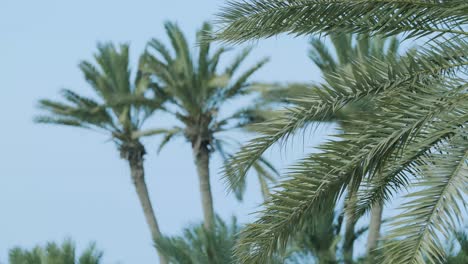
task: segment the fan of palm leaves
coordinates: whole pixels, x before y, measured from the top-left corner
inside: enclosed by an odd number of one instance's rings
[[[275,1],[259,0],[255,1],[230,2],[220,15],[221,28],[215,37],[232,42],[244,41],[251,38],[266,37],[285,32],[297,35],[313,33],[356,33],[388,35],[404,34],[407,39],[427,37],[428,41],[416,51],[407,53],[397,60],[369,59],[365,62],[355,62],[352,71],[339,70],[327,79],[327,83],[315,88],[315,93],[297,100],[300,104],[283,111],[282,116],[256,128],[261,136],[252,141],[233,157],[226,169],[228,176],[242,178],[246,171],[261,154],[276,142],[283,142],[312,120],[326,119],[349,104],[366,101],[372,102],[376,112],[354,120],[352,125],[360,127],[358,131],[345,131],[321,147],[322,152],[310,155],[291,167],[288,179],[281,183],[257,221],[243,230],[236,254],[243,263],[264,263],[271,256],[284,249],[289,239],[306,222],[333,204],[347,188],[358,192],[358,214],[367,212],[373,204],[390,201],[395,195],[408,188],[412,190],[401,208],[402,212],[391,221],[389,231],[382,249],[381,263],[439,263],[446,257],[441,243],[459,223],[465,212],[468,181],[468,132],[466,128],[468,120],[468,85],[466,81],[468,67],[468,47],[466,27],[468,22],[468,2],[458,0],[445,1],[415,0],[404,2],[388,0],[357,0],[343,1],[309,0]]]

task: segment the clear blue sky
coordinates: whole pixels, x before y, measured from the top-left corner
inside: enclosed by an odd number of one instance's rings
[[[91,92],[77,67],[80,60],[91,58],[98,41],[130,42],[133,61],[149,39],[155,37],[167,41],[162,25],[165,20],[177,21],[191,39],[203,21],[211,19],[224,0],[181,1],[139,0],[84,0],[80,1],[50,0],[0,0],[0,125],[0,262],[6,262],[8,249],[16,245],[28,247],[50,240],[59,241],[68,236],[74,238],[80,248],[94,240],[105,253],[105,263],[155,263],[155,254],[150,241],[148,230],[130,179],[127,164],[120,159],[114,145],[104,136],[89,131],[32,124],[32,118],[37,111],[36,102],[40,97],[56,98],[58,90],[65,87],[84,93]],[[172,142],[160,155],[156,155],[157,138],[145,141],[149,154],[146,159],[147,181],[162,231],[167,234],[177,234],[185,225],[202,220],[197,180],[189,146],[182,140]],[[258,42],[252,57],[271,56],[272,61],[254,76],[254,80],[275,81],[311,81],[320,79],[317,70],[307,58],[307,39],[301,38],[281,37]],[[253,219],[250,213],[256,210],[261,198],[255,181],[250,182],[247,196],[243,204],[237,203],[232,195],[227,195],[217,173],[221,164],[216,157],[211,167],[216,211],[224,218],[236,214],[243,223]],[[270,158],[279,164],[285,164],[309,149],[287,149],[281,154],[270,153]],[[154,118],[152,126],[170,126],[170,120]]]

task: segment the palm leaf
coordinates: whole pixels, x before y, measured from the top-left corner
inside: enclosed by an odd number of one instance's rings
[[[451,33],[467,36],[462,26],[468,22],[468,4],[463,0],[446,0],[442,1],[422,0],[415,0],[402,2],[390,0],[298,0],[291,1],[272,0],[251,0],[249,1],[229,1],[218,15],[218,21],[220,28],[216,35],[217,39],[233,42],[239,42],[254,38],[270,37],[285,32],[295,35],[302,35],[314,33],[367,33],[371,35],[379,34],[387,36],[405,33],[409,37],[422,37],[433,33],[438,34]]]
[[[384,253],[383,263],[442,263],[445,257],[444,247],[439,236],[449,239],[449,230],[455,230],[467,205],[464,198],[468,193],[464,186],[468,186],[468,145],[466,140],[458,137],[440,146],[419,165],[420,170],[424,175],[414,186],[420,190],[413,192],[405,197],[410,201],[402,205],[403,212],[392,221],[391,228],[386,238],[392,241],[384,244],[383,252],[390,252],[388,256]]]

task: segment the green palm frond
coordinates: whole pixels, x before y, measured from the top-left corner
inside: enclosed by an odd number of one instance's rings
[[[64,101],[59,102],[45,99],[39,101],[39,106],[45,113],[35,118],[36,122],[80,127],[99,131],[107,133],[119,141],[126,140],[133,140],[132,134],[136,133],[151,114],[156,110],[162,108],[166,98],[160,94],[155,94],[154,98],[145,97],[150,88],[149,75],[142,72],[138,72],[133,82],[131,78],[129,60],[129,45],[116,46],[109,43],[98,45],[98,51],[94,56],[97,65],[86,61],[80,63],[80,67],[87,81],[97,95],[97,99],[86,97],[67,89],[62,90],[61,94]],[[142,57],[139,62],[142,63]]]
[[[309,52],[309,57],[314,63],[314,64],[320,68],[322,72],[326,71],[331,72],[336,70],[339,62],[336,61],[328,48],[328,46],[319,38],[313,38],[310,40],[310,44],[312,48]]]
[[[199,78],[198,81],[200,82],[205,81],[208,76],[209,72],[209,63],[210,43],[208,43],[210,42],[200,41],[199,53],[198,58],[198,74]],[[205,22],[199,32],[197,32],[197,40],[200,40],[204,38],[205,34],[207,34],[207,32],[211,32],[212,28],[210,23]]]
[[[296,263],[311,263],[310,256],[313,257],[316,263],[336,264],[342,262],[342,260],[339,253],[342,240],[340,233],[344,219],[342,210],[331,207],[320,215],[315,216],[315,220],[306,225],[294,236],[290,246],[294,252],[293,259],[302,259],[309,260],[304,262],[298,261]],[[367,225],[355,231],[352,239],[355,240],[368,230]]]
[[[355,62],[372,58],[377,58],[383,61],[390,59],[397,61],[399,58],[398,52],[400,45],[399,39],[395,37],[389,38],[383,38],[379,36],[370,36],[366,34],[357,35],[345,34],[337,34],[331,33],[329,37],[332,39],[333,48],[330,49],[328,43],[325,42],[323,38],[314,37],[310,39],[310,44],[309,57],[321,71],[326,82],[330,75],[333,79],[336,73],[339,68],[348,70],[352,70]],[[291,104],[293,99],[303,97],[315,92],[312,88],[314,84],[296,83],[290,83],[285,85],[278,84],[260,85],[256,85],[254,88],[262,94],[262,100],[265,104],[278,103],[286,103]],[[369,111],[369,107],[361,109],[364,104],[360,104],[348,105],[343,109],[334,114],[329,121],[340,121],[348,119],[352,119],[352,114]]]
[[[239,2],[230,1],[220,15],[220,27],[214,38],[230,42],[239,42],[254,38],[268,37],[282,33],[301,35],[316,33],[333,34],[332,41],[340,49],[336,55],[338,61],[346,61],[352,53],[340,45],[349,41],[343,33],[355,33],[385,36],[403,35],[407,38],[427,37],[428,41],[418,51],[410,51],[400,58],[393,58],[399,42],[395,40],[388,45],[388,57],[379,52],[385,45],[383,38],[369,44],[367,36],[357,39],[359,55],[372,56],[362,61],[353,61],[349,67],[335,69],[335,73],[325,75],[326,84],[308,96],[293,101],[293,106],[283,112],[281,117],[257,127],[260,137],[250,142],[226,165],[225,172],[229,177],[242,181],[246,171],[263,152],[276,142],[284,142],[299,129],[314,121],[328,118],[351,105],[370,102],[372,111],[364,116],[357,116],[353,123],[343,122],[343,133],[321,147],[322,153],[312,154],[292,167],[287,180],[281,183],[256,222],[243,231],[236,251],[239,261],[249,263],[263,263],[286,248],[289,239],[310,219],[332,206],[346,190],[358,191],[357,213],[361,214],[370,208],[376,201],[382,203],[389,200],[402,189],[416,187],[416,191],[404,207],[405,212],[390,223],[393,227],[383,250],[379,250],[387,263],[440,263],[444,258],[440,241],[456,223],[457,215],[466,205],[462,188],[466,185],[466,172],[456,173],[457,169],[466,165],[467,83],[467,44],[468,2],[460,0],[445,1],[419,0],[402,1],[384,0],[303,0],[281,1],[252,0]],[[316,44],[318,51],[313,59],[324,69],[333,70],[335,62],[324,46]]]
[[[242,75],[238,77],[238,79],[234,81],[232,85],[224,92],[224,98],[229,99],[237,95],[241,95],[244,91],[245,94],[245,91],[241,90],[247,86],[246,82],[251,76],[253,74],[266,64],[266,63],[270,60],[265,58],[260,61],[253,66],[242,74]]]
[[[229,76],[233,76],[239,68],[241,64],[247,57],[251,52],[252,51],[252,47],[250,47],[243,49],[241,52],[227,68],[226,67],[225,73]]]
[[[160,143],[158,147],[157,151],[159,154],[166,145],[168,143],[176,136],[184,134],[182,128],[178,127],[174,127],[173,129],[167,130],[164,134],[163,140]]]
[[[78,260],[78,264],[99,264],[101,259],[102,259],[103,253],[99,251],[96,248],[96,246],[93,242],[89,247],[85,249],[85,250],[81,255]]]
[[[40,116],[36,118],[36,121],[40,123],[51,123],[75,126],[90,127],[101,129],[113,129],[115,126],[113,117],[103,105],[84,105],[80,103],[78,106],[73,100],[70,104],[61,103],[48,100],[40,100],[39,103],[40,108],[51,113],[51,116]],[[69,95],[64,95],[65,97]]]
[[[75,104],[77,108],[78,107],[88,107],[86,108],[100,107],[100,104],[94,100],[93,99],[82,96],[72,91],[67,89],[63,89],[62,92],[62,96],[68,101]]]
[[[183,33],[177,25],[177,24],[170,22],[166,22],[164,26],[165,26],[166,32],[170,40],[176,56],[175,65],[185,76],[187,78],[192,77],[194,73],[193,68],[192,58],[190,55],[190,51],[188,43]]]
[[[222,55],[231,50],[230,48],[224,47],[220,47],[214,52],[211,58],[209,66],[209,70],[211,74],[216,74],[216,72],[218,69],[218,65]]]
[[[467,206],[464,198],[468,193],[466,186],[468,186],[468,146],[465,133],[464,138],[458,137],[438,147],[424,159],[418,167],[422,178],[413,186],[421,190],[413,192],[405,197],[410,200],[401,206],[402,212],[392,221],[391,228],[386,238],[392,241],[384,244],[384,256],[383,263],[441,263],[445,258],[444,246],[441,240],[441,236],[445,239],[450,239],[450,230],[454,230],[459,224]],[[385,252],[389,252],[388,256]]]
[[[248,1],[229,1],[218,15],[218,21],[220,29],[215,36],[218,39],[231,42],[240,42],[255,38],[269,37],[285,32],[296,36],[314,33],[367,33],[373,35],[377,34],[387,36],[403,33],[410,37],[421,37],[433,34],[441,34],[450,33],[466,37],[468,34],[463,27],[468,21],[468,4],[463,0],[445,0],[441,1],[427,0],[396,1],[392,0],[294,0],[290,1],[274,0],[250,0]]]
[[[337,141],[332,141],[322,146],[323,153],[314,154],[292,167],[289,175],[290,179],[280,184],[279,191],[272,195],[272,200],[263,211],[261,218],[247,228],[240,242],[240,252],[254,250],[248,254],[240,253],[244,261],[259,261],[266,258],[278,249],[284,249],[290,236],[304,224],[305,219],[310,219],[321,212],[325,208],[331,207],[340,196],[347,185],[357,189],[364,179],[372,181],[376,179],[373,175],[385,168],[385,164],[394,164],[401,159],[403,150],[411,150],[415,152],[422,147],[427,150],[419,156],[427,155],[441,138],[447,139],[464,132],[463,127],[468,121],[467,109],[465,105],[466,95],[460,97],[460,93],[452,93],[451,97],[443,99],[433,98],[431,92],[424,99],[417,93],[409,92],[404,95],[399,94],[408,101],[395,102],[393,107],[388,99],[396,97],[392,96],[387,98],[385,107],[387,112],[379,110],[382,114],[382,118],[357,121],[365,134],[357,133],[353,131],[338,135],[341,139]],[[420,162],[416,161],[411,164],[397,163],[404,166],[399,173],[414,173],[418,171],[415,167]],[[417,95],[421,106],[408,106],[414,103]],[[409,109],[403,114],[395,109],[404,109]],[[465,88],[461,94],[467,92]],[[400,104],[407,105],[404,108]],[[443,90],[440,94],[445,95]]]
[[[406,149],[412,149],[409,144],[421,142],[429,144],[426,153],[433,147],[437,137],[446,138],[460,132],[460,128],[468,122],[465,105],[466,101],[466,87],[461,87],[447,94],[445,86],[439,93],[441,98],[434,97],[435,91],[429,92],[427,86],[421,86],[418,91],[415,86],[409,91],[398,91],[399,95],[407,100],[390,103],[396,97],[393,93],[379,99],[385,102],[385,109],[381,118],[370,120],[362,120],[360,126],[366,134],[346,133],[339,136],[343,139],[323,145],[324,154],[315,154],[293,167],[290,175],[291,179],[280,184],[280,191],[272,195],[272,199],[257,222],[247,228],[239,246],[239,251],[243,261],[251,262],[260,261],[266,259],[277,250],[285,247],[290,236],[304,223],[304,219],[310,219],[313,215],[320,214],[322,208],[332,207],[334,202],[340,196],[347,184],[355,188],[360,185],[364,175],[368,175],[369,179],[374,179],[373,175],[385,164],[401,158],[401,150]],[[404,167],[406,173],[414,173],[414,167]],[[419,140],[415,140],[416,136],[423,137]],[[401,109],[409,110],[401,114]],[[423,98],[423,91],[427,92]],[[415,144],[414,148],[421,146]]]
[[[48,124],[52,124],[68,126],[77,127],[88,129],[92,129],[94,128],[90,126],[79,121],[73,119],[61,118],[53,118],[46,116],[36,116],[33,120],[37,123]]]
[[[253,172],[256,174],[258,181],[260,185],[260,190],[264,199],[264,201],[268,200],[270,192],[270,185],[276,182],[277,178],[279,177],[279,173],[272,163],[266,159],[266,158],[262,157],[254,163],[251,170]],[[246,181],[238,182],[232,182],[234,180],[226,177],[225,179],[230,187],[229,190],[233,192],[236,198],[241,202],[246,188]],[[219,153],[225,164],[233,155],[225,148],[230,144],[224,140],[217,139],[214,143],[214,147],[215,151]],[[239,146],[241,144],[236,141],[235,145]]]
[[[260,155],[277,142],[286,139],[299,129],[313,121],[326,120],[347,105],[357,102],[369,97],[384,96],[392,93],[396,95],[400,92],[426,88],[425,83],[436,82],[438,78],[437,73],[450,75],[455,71],[466,71],[468,63],[466,51],[468,47],[468,43],[462,39],[455,43],[447,43],[430,50],[424,49],[418,52],[416,57],[412,53],[398,61],[388,60],[384,61],[374,58],[361,62],[356,62],[352,72],[340,72],[330,76],[328,83],[323,85],[319,88],[315,88],[314,93],[307,97],[294,100],[297,106],[289,108],[279,117],[264,124],[259,125],[257,129],[261,136],[251,141],[239,151],[225,169],[225,174],[232,178],[238,177],[240,181],[244,176],[247,170]],[[464,80],[455,80],[456,84],[451,86],[458,85]]]

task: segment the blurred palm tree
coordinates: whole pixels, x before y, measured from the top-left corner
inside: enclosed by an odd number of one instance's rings
[[[168,22],[165,26],[166,32],[171,44],[171,49],[167,48],[160,40],[154,39],[149,42],[143,69],[145,73],[151,74],[153,82],[152,86],[156,91],[161,92],[168,102],[165,106],[164,110],[175,117],[179,124],[171,128],[165,129],[156,129],[143,132],[144,135],[163,134],[163,141],[159,147],[160,151],[173,137],[182,136],[190,143],[198,175],[205,227],[209,230],[215,227],[215,215],[211,190],[209,165],[210,161],[210,154],[216,150],[225,160],[231,156],[226,150],[227,142],[221,133],[244,127],[253,122],[264,120],[263,113],[254,107],[238,107],[234,113],[222,118],[219,113],[222,107],[234,99],[247,97],[250,93],[248,79],[269,60],[263,59],[242,73],[238,73],[239,68],[250,52],[250,48],[243,50],[221,73],[218,69],[218,64],[222,56],[228,49],[222,46],[211,53],[212,46],[210,41],[203,41],[205,34],[211,31],[211,25],[205,22],[197,34],[197,42],[199,46],[192,52],[184,35],[176,24]],[[253,163],[265,195],[267,183],[273,181],[276,171],[266,160],[262,159]],[[231,182],[232,189],[240,200],[245,187],[245,181],[233,182],[231,178],[226,179]]]
[[[17,247],[14,248],[9,251],[9,264],[81,264],[97,264],[102,263],[102,259],[103,253],[97,249],[94,243],[90,245],[78,256],[76,254],[76,248],[74,243],[70,239],[66,239],[60,246],[54,242],[47,243],[44,247],[40,246],[37,246],[30,250]]]
[[[46,99],[39,101],[39,107],[47,113],[37,117],[35,122],[76,127],[101,132],[110,137],[117,147],[120,153],[120,157],[128,162],[131,173],[131,178],[136,190],[142,208],[153,239],[162,236],[159,228],[146,185],[143,162],[146,151],[140,140],[140,130],[147,118],[162,105],[163,101],[160,97],[149,99],[141,97],[147,93],[150,81],[149,75],[138,71],[133,81],[131,79],[131,72],[129,66],[129,45],[121,45],[117,48],[112,44],[98,44],[98,51],[94,56],[97,66],[87,61],[81,62],[79,66],[86,80],[98,97],[98,101],[81,95],[70,90],[63,90],[62,95],[66,102],[59,102]],[[164,257],[160,256],[161,263],[165,263]]]
[[[343,263],[345,260],[344,250],[347,245],[343,243],[343,237],[341,234],[344,217],[343,209],[330,208],[321,215],[315,217],[315,220],[303,226],[301,230],[294,235],[291,244],[288,249],[286,254],[288,263],[311,263],[311,262],[319,264],[334,264]],[[363,227],[352,230],[355,232],[352,234],[351,239],[355,240],[361,237],[364,233],[368,231],[368,226]],[[350,263],[354,263],[351,259]]]
[[[458,231],[460,232],[455,232],[453,236],[451,237],[451,241],[450,246],[448,250],[448,256],[446,261],[445,264],[464,264],[468,263],[468,234],[464,231]],[[458,250],[455,249],[458,247]]]
[[[216,224],[213,230],[207,230],[203,224],[194,225],[184,229],[182,235],[178,236],[166,236],[154,242],[159,251],[168,257],[169,263],[174,264],[216,264],[237,263],[233,253],[234,247],[238,238],[241,228],[234,216],[228,224],[216,215]],[[284,263],[284,259],[277,256],[268,264],[277,264]],[[298,250],[291,248],[291,255]]]
[[[159,252],[163,253],[168,259],[171,264],[216,264],[233,263],[234,259],[232,253],[240,227],[234,217],[229,225],[220,218],[216,216],[216,224],[213,230],[207,230],[202,224],[189,227],[184,229],[182,236],[164,237],[155,241]]]

